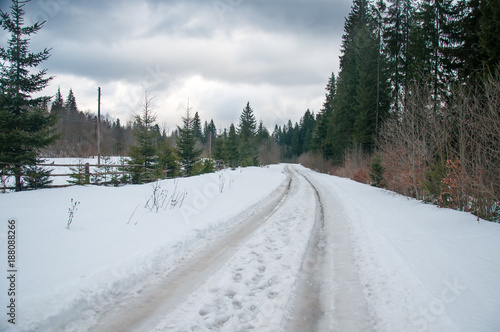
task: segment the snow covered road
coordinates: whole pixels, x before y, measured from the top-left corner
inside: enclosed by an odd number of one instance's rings
[[[205,249],[184,265],[180,266],[160,284],[142,294],[136,301],[128,302],[125,309],[120,306],[98,324],[94,331],[126,330],[131,331],[204,331],[209,330],[242,331],[254,330],[261,331],[278,331],[286,326],[294,301],[297,278],[315,221],[319,220],[316,207],[317,199],[311,184],[291,167],[287,167],[289,184],[283,194],[276,197],[216,241],[215,245]]]
[[[133,299],[126,299],[105,313],[90,331],[148,331],[152,329],[167,315],[182,303],[206,281],[207,277],[212,275],[222,268],[225,264],[272,214],[279,208],[290,192],[291,178],[289,177],[285,184],[281,185],[269,200],[260,205],[258,210],[242,214],[239,221],[232,227],[213,236],[207,241],[200,241],[201,243],[191,249],[189,254],[191,258],[179,263],[174,270],[155,283],[142,290],[140,296]]]
[[[360,331],[500,331],[500,287],[497,282],[500,271],[500,225],[476,220],[472,215],[439,208],[352,181],[314,172],[299,165],[278,165],[267,168],[249,168],[184,179],[163,181],[155,184],[117,188],[81,187],[0,195],[0,212],[17,219],[19,234],[18,316],[16,326],[0,320],[0,330],[13,331]],[[148,206],[155,185],[167,196],[188,193],[182,208],[162,207],[156,210]],[[65,228],[69,198],[82,201],[70,230]],[[6,227],[2,227],[0,234],[1,248],[5,249]],[[1,292],[7,287],[5,279],[0,282]]]
[[[358,269],[354,254],[354,245],[350,236],[349,219],[344,215],[336,193],[315,173],[309,172],[302,168],[298,168],[315,190],[317,205],[321,216],[309,244],[309,250],[303,262],[302,279],[300,284],[302,289],[298,293],[295,310],[287,330],[298,331],[368,331],[372,329],[368,308],[364,293],[358,277]]]

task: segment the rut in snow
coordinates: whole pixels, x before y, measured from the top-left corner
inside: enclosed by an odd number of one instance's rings
[[[348,220],[342,213],[342,207],[336,204],[335,194],[332,188],[328,188],[319,181],[314,179],[314,173],[307,176],[302,174],[314,189],[317,203],[316,221],[301,269],[295,305],[290,320],[287,325],[287,331],[369,331],[372,325],[366,300],[358,276],[358,271],[354,255],[354,247],[350,235]]]

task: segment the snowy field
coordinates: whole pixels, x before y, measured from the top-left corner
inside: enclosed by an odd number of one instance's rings
[[[4,194],[0,195],[1,226],[0,231],[1,268],[8,277],[8,220],[15,220],[16,235],[15,274],[15,296],[5,296],[13,285],[5,276],[0,283],[2,315],[0,331],[94,331],[105,330],[127,315],[127,306],[142,312],[133,323],[141,331],[294,331],[307,322],[308,330],[329,331],[500,331],[500,287],[497,280],[500,275],[500,225],[480,220],[469,214],[435,207],[382,190],[337,177],[317,173],[297,165],[275,165],[268,168],[245,168],[188,178],[161,181],[155,184],[108,187],[87,186]],[[8,306],[13,297],[15,301],[15,325],[9,323]],[[68,230],[69,212],[74,203],[79,202]],[[159,299],[175,301],[153,306],[139,303],[155,302]],[[305,305],[310,297],[317,297],[314,305]],[[314,290],[305,292],[306,286],[314,283]]]

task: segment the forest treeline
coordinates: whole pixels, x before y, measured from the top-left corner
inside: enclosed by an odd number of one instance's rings
[[[402,0],[378,1],[354,0],[350,15],[346,18],[338,76],[331,75],[327,84],[325,102],[316,116],[316,123],[311,136],[302,135],[310,129],[300,123],[286,126],[286,152],[297,155],[309,149],[310,153],[301,157],[301,162],[331,172],[449,207],[472,212],[487,219],[500,220],[500,89],[499,76],[500,54],[500,0],[420,0]],[[305,147],[297,144],[305,136]]]
[[[96,146],[97,138],[97,127],[98,115],[90,112],[83,112],[78,109],[76,98],[71,89],[65,99],[64,99],[59,88],[50,106],[49,112],[56,118],[56,124],[52,128],[58,139],[51,145],[44,149],[43,154],[46,157],[86,157],[98,155]],[[100,146],[102,155],[111,156],[124,156],[129,154],[129,147],[135,143],[133,136],[133,125],[130,123],[122,124],[119,119],[113,119],[107,116],[101,116],[100,123],[101,142]]]
[[[191,175],[193,166],[203,158],[207,158],[228,167],[253,166],[280,162],[280,153],[278,145],[261,120],[258,124],[249,101],[243,109],[238,123],[225,128],[217,129],[212,118],[203,124],[198,112],[192,113],[188,110],[182,120],[182,125],[170,132],[158,125],[152,99],[146,99],[139,114],[134,114],[134,119],[123,126],[119,119],[114,120],[108,117],[102,117],[100,124],[100,151],[103,156],[130,156],[135,164],[143,164],[150,169],[160,166],[179,176],[181,168]],[[42,151],[43,157],[66,157],[83,158],[97,155],[97,115],[90,112],[82,112],[78,110],[76,98],[71,89],[64,100],[59,88],[48,112],[58,120],[52,128],[58,139]],[[200,172],[197,164],[194,173]]]

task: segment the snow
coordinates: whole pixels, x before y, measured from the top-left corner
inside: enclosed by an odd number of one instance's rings
[[[497,313],[500,305],[500,287],[497,281],[500,274],[500,260],[498,256],[500,249],[500,225],[482,220],[478,222],[473,215],[447,209],[442,209],[380,189],[367,186],[350,180],[323,175],[313,174],[320,186],[330,188],[332,204],[338,206],[334,210],[350,223],[350,235],[354,244],[361,283],[364,287],[376,331],[498,331],[500,327],[500,317]]]
[[[283,314],[289,310],[288,305],[291,300],[291,294],[289,290],[295,287],[298,272],[302,262],[302,256],[309,239],[309,235],[315,220],[315,209],[304,209],[304,206],[315,206],[315,197],[312,188],[305,184],[305,179],[297,176],[293,179],[298,183],[292,183],[291,190],[296,192],[284,201],[282,205],[242,248],[236,252],[226,265],[214,274],[180,306],[157,326],[153,331],[181,331],[216,330],[224,326],[225,331],[278,331],[285,323]]]
[[[117,304],[140,298],[142,291],[171,274],[182,264],[205,250],[209,244],[216,244],[225,232],[260,210],[292,180],[289,191],[281,203],[245,239],[230,249],[227,259],[221,266],[205,275],[200,286],[179,300],[180,304],[159,319],[149,331],[217,330],[226,331],[284,331],[296,318],[296,301],[301,301],[300,279],[308,246],[314,238],[314,223],[318,220],[315,191],[306,178],[313,184],[319,195],[324,215],[321,264],[314,265],[322,279],[320,330],[356,329],[355,320],[362,316],[371,331],[500,331],[500,287],[498,283],[500,272],[500,225],[477,219],[470,214],[436,207],[386,191],[344,179],[314,172],[298,165],[275,165],[268,168],[247,168],[188,178],[161,181],[157,185],[163,196],[158,202],[159,209],[144,207],[153,192],[154,184],[107,187],[87,186],[4,194],[0,195],[0,250],[7,253],[7,219],[17,218],[17,325],[9,324],[4,313],[0,323],[1,331],[87,331],[98,321],[101,314]],[[66,229],[71,199],[80,202],[70,228]],[[6,308],[8,279],[0,280],[1,307]],[[172,208],[171,198],[187,192],[183,203]],[[4,256],[0,259],[3,272],[8,270]]]
[[[177,191],[188,193],[181,207],[162,209],[157,213],[143,207],[152,193],[152,184],[117,187],[102,187],[88,186],[5,194],[0,197],[0,208],[3,218],[0,236],[2,252],[6,253],[7,218],[16,218],[18,233],[18,322],[15,329],[24,330],[50,330],[50,326],[62,323],[61,319],[76,318],[84,312],[113,303],[114,297],[123,295],[154,272],[178,259],[196,241],[222,229],[232,222],[239,213],[256,205],[272,193],[286,179],[281,167],[270,167],[269,169],[251,168],[223,171],[213,174],[182,179],[161,181],[161,186],[172,193],[177,183]],[[66,229],[71,198],[80,202],[70,229]],[[6,279],[2,278],[0,289],[7,289]],[[2,319],[0,329],[10,328]],[[2,259],[2,270],[6,271],[6,260]],[[2,306],[7,299],[2,296]]]

